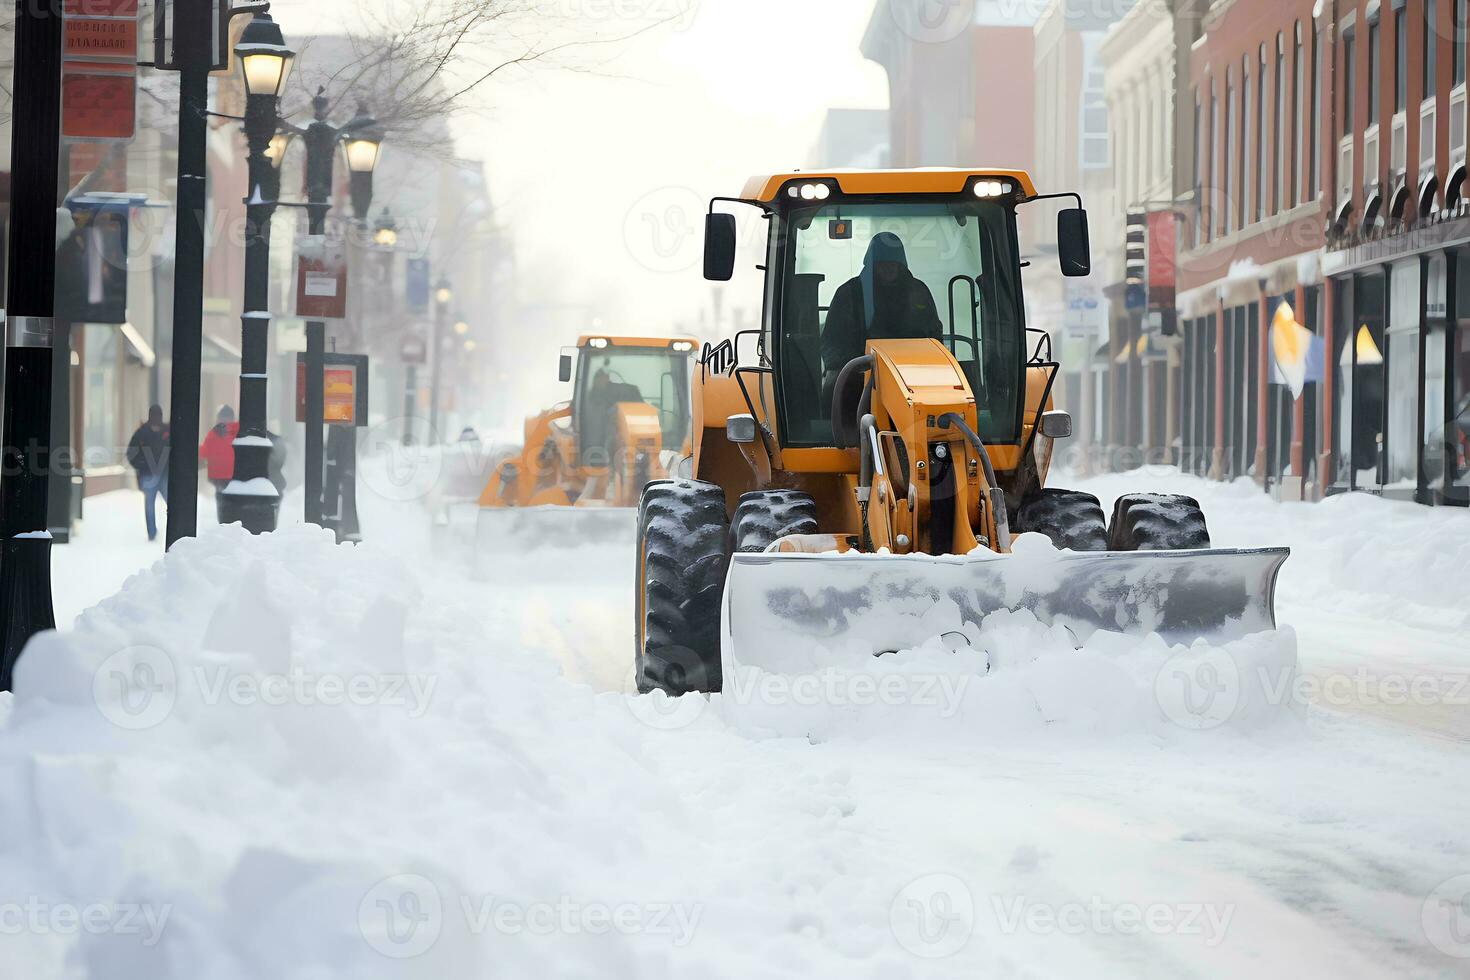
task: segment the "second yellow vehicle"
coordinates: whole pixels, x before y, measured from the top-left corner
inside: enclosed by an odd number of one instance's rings
[[[605,335],[580,337],[575,349],[560,355],[559,381],[573,384],[572,398],[526,420],[522,446],[496,460],[480,496],[477,537],[481,554],[506,546],[570,544],[632,532],[634,513],[643,486],[668,476],[674,463],[690,452],[690,384],[697,343],[691,338],[660,338]]]

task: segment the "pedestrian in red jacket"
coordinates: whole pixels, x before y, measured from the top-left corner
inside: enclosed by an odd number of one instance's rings
[[[219,409],[216,423],[206,435],[199,449],[200,456],[207,466],[207,479],[215,487],[217,504],[219,495],[233,477],[234,465],[234,455],[233,442],[240,430],[232,408],[226,404]]]

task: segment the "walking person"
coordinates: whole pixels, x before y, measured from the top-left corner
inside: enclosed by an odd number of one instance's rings
[[[157,537],[156,502],[161,495],[167,503],[167,481],[170,431],[164,420],[161,406],[153,405],[149,407],[148,419],[132,434],[125,457],[136,473],[139,486],[144,495],[145,520],[148,539],[151,543]]]
[[[221,493],[232,479],[234,468],[234,452],[233,443],[240,429],[234,411],[229,405],[224,405],[218,411],[215,424],[206,435],[199,449],[200,458],[206,463],[206,476],[215,489],[217,520]]]

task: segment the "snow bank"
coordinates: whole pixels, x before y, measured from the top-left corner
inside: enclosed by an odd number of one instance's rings
[[[742,665],[726,678],[725,691],[710,700],[721,720],[747,734],[799,736],[822,740],[838,736],[889,739],[901,734],[946,740],[982,740],[989,744],[1007,744],[1049,734],[1066,738],[1142,735],[1173,740],[1190,731],[1251,731],[1299,718],[1301,709],[1295,634],[1289,629],[1252,635],[1229,643],[1168,646],[1160,637],[1096,632],[1082,646],[1067,627],[1043,625],[1027,611],[999,611],[976,626],[934,637],[916,648],[884,656],[847,658],[847,663],[789,674]]]

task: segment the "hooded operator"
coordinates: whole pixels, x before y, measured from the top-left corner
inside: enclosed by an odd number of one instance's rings
[[[838,288],[833,296],[822,337],[822,356],[826,374],[832,376],[851,360],[863,355],[869,339],[941,337],[942,326],[932,294],[927,286],[910,272],[903,242],[895,233],[883,232],[874,236],[867,252],[861,273]]]

